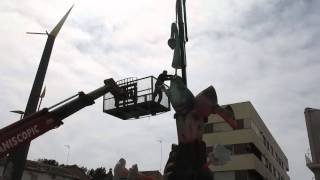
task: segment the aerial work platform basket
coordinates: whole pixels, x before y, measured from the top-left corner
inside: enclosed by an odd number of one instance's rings
[[[110,93],[105,94],[103,98],[103,112],[119,118],[124,120],[149,116],[158,114],[170,111],[170,102],[166,94],[162,91],[157,92],[162,94],[162,99],[159,94],[154,94],[155,90],[155,84],[157,79],[152,76],[148,76],[140,79],[134,78],[128,78],[118,81],[117,80],[117,85],[122,89],[123,89],[126,95],[122,98],[116,98]],[[153,99],[153,93],[155,97],[153,101]]]

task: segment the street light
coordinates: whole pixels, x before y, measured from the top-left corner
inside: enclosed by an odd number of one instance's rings
[[[64,145],[64,148],[65,146],[68,150],[67,155],[66,165],[68,165],[69,157],[70,149],[70,145]]]
[[[20,119],[22,119],[25,112],[20,110],[14,110],[10,111],[10,112],[18,114],[20,114]]]
[[[47,70],[52,50],[55,40],[57,36],[69,14],[73,6],[72,6],[50,33],[45,33],[48,37],[43,52],[34,81],[32,87],[28,100],[27,105],[25,111],[25,115],[27,116],[31,114],[36,112],[39,100],[39,98]],[[29,142],[18,148],[9,154],[9,160],[5,167],[9,163],[13,163],[12,172],[7,179],[17,180],[21,180],[25,166],[28,153],[30,144]]]
[[[162,169],[162,142],[164,142],[160,139],[158,140],[157,140],[160,144],[160,154],[161,152],[160,159],[160,173]]]

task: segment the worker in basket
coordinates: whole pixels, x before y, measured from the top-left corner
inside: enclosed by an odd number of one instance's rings
[[[157,103],[160,103],[162,99],[162,88],[164,84],[165,81],[168,80],[172,79],[175,76],[171,75],[168,75],[166,70],[164,70],[158,77],[156,83],[155,82],[155,87],[154,91],[152,95],[152,101],[155,101],[155,99],[158,95],[158,98]]]

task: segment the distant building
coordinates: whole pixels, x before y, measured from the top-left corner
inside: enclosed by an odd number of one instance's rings
[[[76,165],[72,165],[68,166],[64,166],[64,169],[67,169],[71,174],[75,175],[81,179],[79,180],[90,180],[89,176],[85,174],[85,172],[80,168]]]
[[[320,180],[320,130],[319,132],[320,126],[320,109],[306,108],[304,114],[305,112],[305,118],[308,134],[309,142],[310,146],[311,156],[311,158],[309,154],[306,155],[306,163],[308,168],[313,172],[315,176],[315,180]]]
[[[207,151],[209,152],[213,150],[213,145],[217,144],[221,144],[231,151],[231,160],[222,166],[210,166],[210,168],[214,173],[214,180],[288,180],[290,179],[287,173],[289,171],[288,160],[287,158],[268,129],[265,125],[253,106],[250,102],[242,102],[240,103],[230,104],[234,111],[238,127],[234,130],[217,115],[210,116],[206,125],[203,139],[207,145]]]
[[[23,173],[22,180],[89,180],[89,177],[84,174],[80,168],[74,165],[72,166],[61,167],[57,166],[53,166],[41,163],[36,161],[32,161],[28,160],[26,163],[25,169]],[[4,159],[0,160],[0,177],[2,174],[3,170],[5,161],[3,160]]]

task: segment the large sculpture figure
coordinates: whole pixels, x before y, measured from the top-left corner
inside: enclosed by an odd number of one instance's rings
[[[117,163],[115,166],[114,171],[114,173],[113,180],[120,180],[124,179],[129,180],[155,180],[153,177],[147,176],[141,173],[139,173],[137,164],[134,164],[129,170],[124,166],[126,166],[126,162],[125,159],[121,158]]]
[[[117,162],[117,163],[114,168],[114,173],[113,180],[119,180],[124,177],[127,177],[128,171],[125,167],[126,165],[126,160],[122,158]]]
[[[173,180],[210,180],[213,178],[211,173],[208,168],[208,163],[209,163],[213,163],[212,159],[208,162],[206,154],[206,144],[202,141],[202,137],[204,130],[204,126],[207,121],[210,114],[219,114],[231,127],[235,128],[236,126],[232,109],[229,107],[223,108],[218,105],[217,101],[217,97],[214,87],[210,86],[194,97],[191,91],[184,85],[183,81],[180,77],[176,76],[171,81],[170,88],[166,91],[174,109],[176,112],[175,117],[177,120],[177,125],[179,145],[173,145],[168,161],[165,168],[164,179]]]

